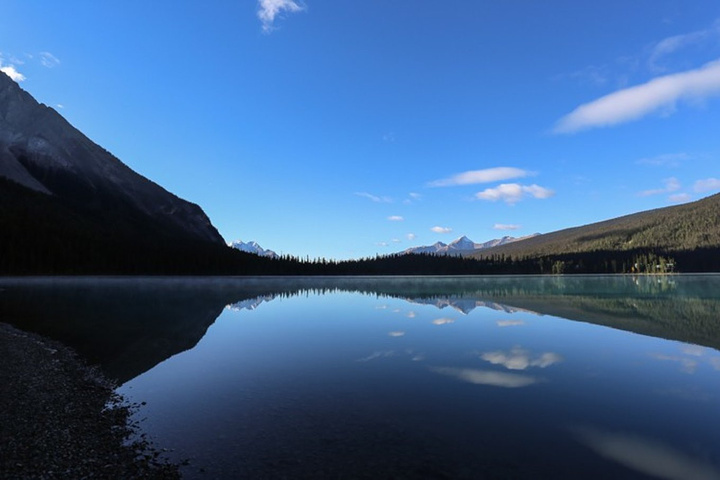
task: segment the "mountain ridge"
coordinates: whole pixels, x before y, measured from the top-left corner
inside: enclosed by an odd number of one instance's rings
[[[447,244],[439,241],[431,245],[423,246],[411,247],[399,253],[402,254],[427,254],[450,255],[468,255],[483,250],[497,246],[524,240],[525,240],[541,234],[537,233],[521,237],[504,236],[498,239],[492,239],[478,244],[464,235]]]
[[[60,198],[78,210],[100,214],[109,211],[121,211],[129,217],[147,217],[165,230],[173,230],[174,234],[217,244],[225,242],[199,206],[181,199],[154,182],[135,172],[106,150],[95,143],[74,127],[54,109],[38,102],[7,75],[0,72],[0,175],[33,191]]]
[[[243,252],[250,253],[260,256],[271,258],[276,258],[278,257],[277,253],[269,249],[265,249],[259,245],[256,241],[244,242],[240,239],[229,244],[230,247]]]

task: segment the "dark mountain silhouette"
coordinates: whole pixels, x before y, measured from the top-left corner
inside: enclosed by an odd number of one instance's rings
[[[93,142],[71,125],[53,109],[39,103],[5,74],[0,74],[0,175],[33,190],[60,198],[69,204],[89,212],[115,212],[144,217],[179,235],[220,244],[222,238],[199,206],[181,199],[149,180],[136,173],[107,151]]]
[[[107,268],[113,264],[138,263],[140,258],[147,258],[171,243],[186,251],[193,249],[200,251],[224,246],[223,239],[199,206],[181,199],[132,170],[111,154],[90,140],[51,108],[39,103],[5,74],[0,72],[0,248],[0,272],[29,273],[67,272],[68,267],[90,263]]]

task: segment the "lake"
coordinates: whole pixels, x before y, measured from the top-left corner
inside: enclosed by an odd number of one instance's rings
[[[294,278],[52,278],[0,279],[0,313],[2,320],[65,342],[122,384],[117,391],[135,403],[145,402],[137,414],[145,433],[176,462],[187,461],[182,471],[186,478],[460,478],[621,478],[720,479],[720,275],[653,276]]]

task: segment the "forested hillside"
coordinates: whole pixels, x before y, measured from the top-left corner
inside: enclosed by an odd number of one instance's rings
[[[631,262],[634,257],[644,255],[672,257],[683,271],[710,271],[720,269],[720,193],[691,203],[642,212],[580,227],[566,229],[538,236],[514,243],[492,248],[472,256],[476,258],[484,258],[510,256],[517,258],[554,258],[566,261],[574,259],[601,259]]]

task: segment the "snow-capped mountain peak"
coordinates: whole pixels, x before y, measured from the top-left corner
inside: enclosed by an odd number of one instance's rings
[[[470,249],[474,249],[476,244],[470,239],[466,236],[462,236],[449,244],[448,246],[454,248],[463,250]]]
[[[241,251],[271,258],[277,258],[278,256],[275,252],[271,250],[267,250],[261,247],[256,241],[244,242],[240,240],[235,241],[230,244],[231,247]]]
[[[509,236],[505,236],[499,239],[494,239],[481,243],[476,243],[466,236],[462,236],[448,244],[442,242],[438,242],[429,246],[422,246],[409,248],[402,252],[402,254],[418,254],[425,253],[445,255],[461,255],[473,252],[479,250],[485,249],[514,242],[537,235],[537,234],[517,238]]]

